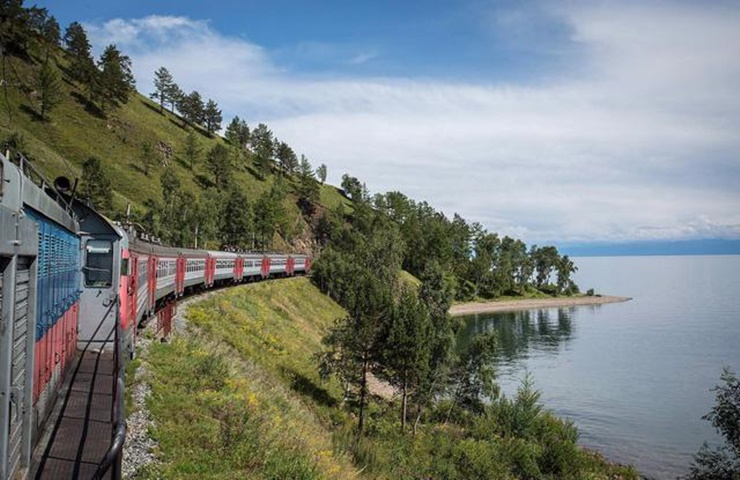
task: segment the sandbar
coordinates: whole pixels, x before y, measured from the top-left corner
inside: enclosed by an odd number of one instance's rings
[[[597,305],[630,301],[632,297],[626,297],[606,295],[600,295],[596,296],[587,296],[544,298],[536,298],[481,302],[472,302],[456,304],[450,308],[450,314],[454,316],[468,315],[481,313],[526,310],[544,308],[551,308],[566,307],[588,305]]]

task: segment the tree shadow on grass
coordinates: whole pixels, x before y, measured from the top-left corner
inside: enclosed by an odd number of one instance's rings
[[[33,121],[37,121],[41,122],[45,120],[36,110],[31,107],[27,105],[20,105],[20,110],[29,115],[29,116]]]
[[[206,189],[215,186],[215,183],[205,175],[203,174],[195,174],[194,177],[195,182],[199,185],[204,189]]]
[[[323,406],[332,407],[336,407],[338,404],[335,398],[331,396],[326,389],[316,384],[313,380],[302,374],[290,368],[283,367],[281,369],[284,376],[290,380],[290,388],[294,391],[302,395],[310,398],[316,403]]]
[[[105,119],[107,118],[105,114],[99,107],[79,93],[77,92],[72,92],[72,97],[76,99],[84,108],[88,113],[100,119]]]

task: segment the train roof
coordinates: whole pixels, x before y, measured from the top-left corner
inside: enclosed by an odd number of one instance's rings
[[[70,206],[64,202],[63,198],[51,189],[51,184],[21,156],[18,166],[0,153],[0,205],[12,211],[19,212],[25,208],[29,208],[56,223],[67,230],[76,234],[79,230],[79,224]],[[32,180],[31,176],[37,180]]]

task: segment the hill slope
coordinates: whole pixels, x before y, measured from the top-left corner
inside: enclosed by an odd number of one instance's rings
[[[0,112],[0,134],[4,147],[11,146],[25,154],[39,171],[50,179],[62,175],[72,178],[82,178],[82,164],[90,157],[97,157],[111,181],[113,197],[113,217],[121,217],[130,203],[135,219],[143,217],[148,202],[162,200],[161,176],[167,170],[173,173],[181,183],[181,188],[199,198],[208,187],[214,186],[213,177],[205,161],[206,153],[216,145],[226,143],[219,135],[210,136],[201,128],[186,125],[182,118],[165,110],[161,112],[158,105],[139,93],[134,93],[126,103],[104,113],[88,100],[87,91],[70,78],[68,69],[69,63],[63,50],[53,47],[49,59],[61,75],[61,101],[52,111],[48,120],[42,120],[37,113],[40,109],[39,93],[36,88],[45,48],[38,45],[29,49],[28,56],[3,56],[4,79]],[[247,197],[251,204],[272,187],[276,177],[275,172],[261,177],[256,174],[253,155],[247,150],[230,149],[232,169],[231,180]],[[287,177],[288,193],[282,202],[290,223],[300,223],[300,230],[306,230],[307,225],[296,205],[295,178]],[[319,208],[333,208],[347,201],[335,187],[321,185]],[[184,159],[186,140],[190,131],[195,133],[200,158],[191,168]],[[145,143],[153,147],[153,158],[147,174],[142,160]]]

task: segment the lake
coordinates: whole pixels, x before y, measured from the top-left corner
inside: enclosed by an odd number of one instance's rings
[[[633,297],[629,302],[606,305],[487,314],[465,317],[466,325],[461,335],[468,337],[493,328],[499,335],[497,374],[503,392],[512,396],[525,372],[530,373],[546,407],[563,417],[573,420],[579,429],[581,445],[600,450],[609,460],[636,465],[641,473],[651,478],[674,478],[687,473],[693,455],[706,440],[713,444],[722,441],[709,423],[700,418],[714,406],[714,396],[710,389],[718,383],[723,366],[729,366],[740,375],[740,256],[651,256],[647,257],[587,257],[573,259],[579,269],[574,278],[583,291],[592,287],[599,293]]]

